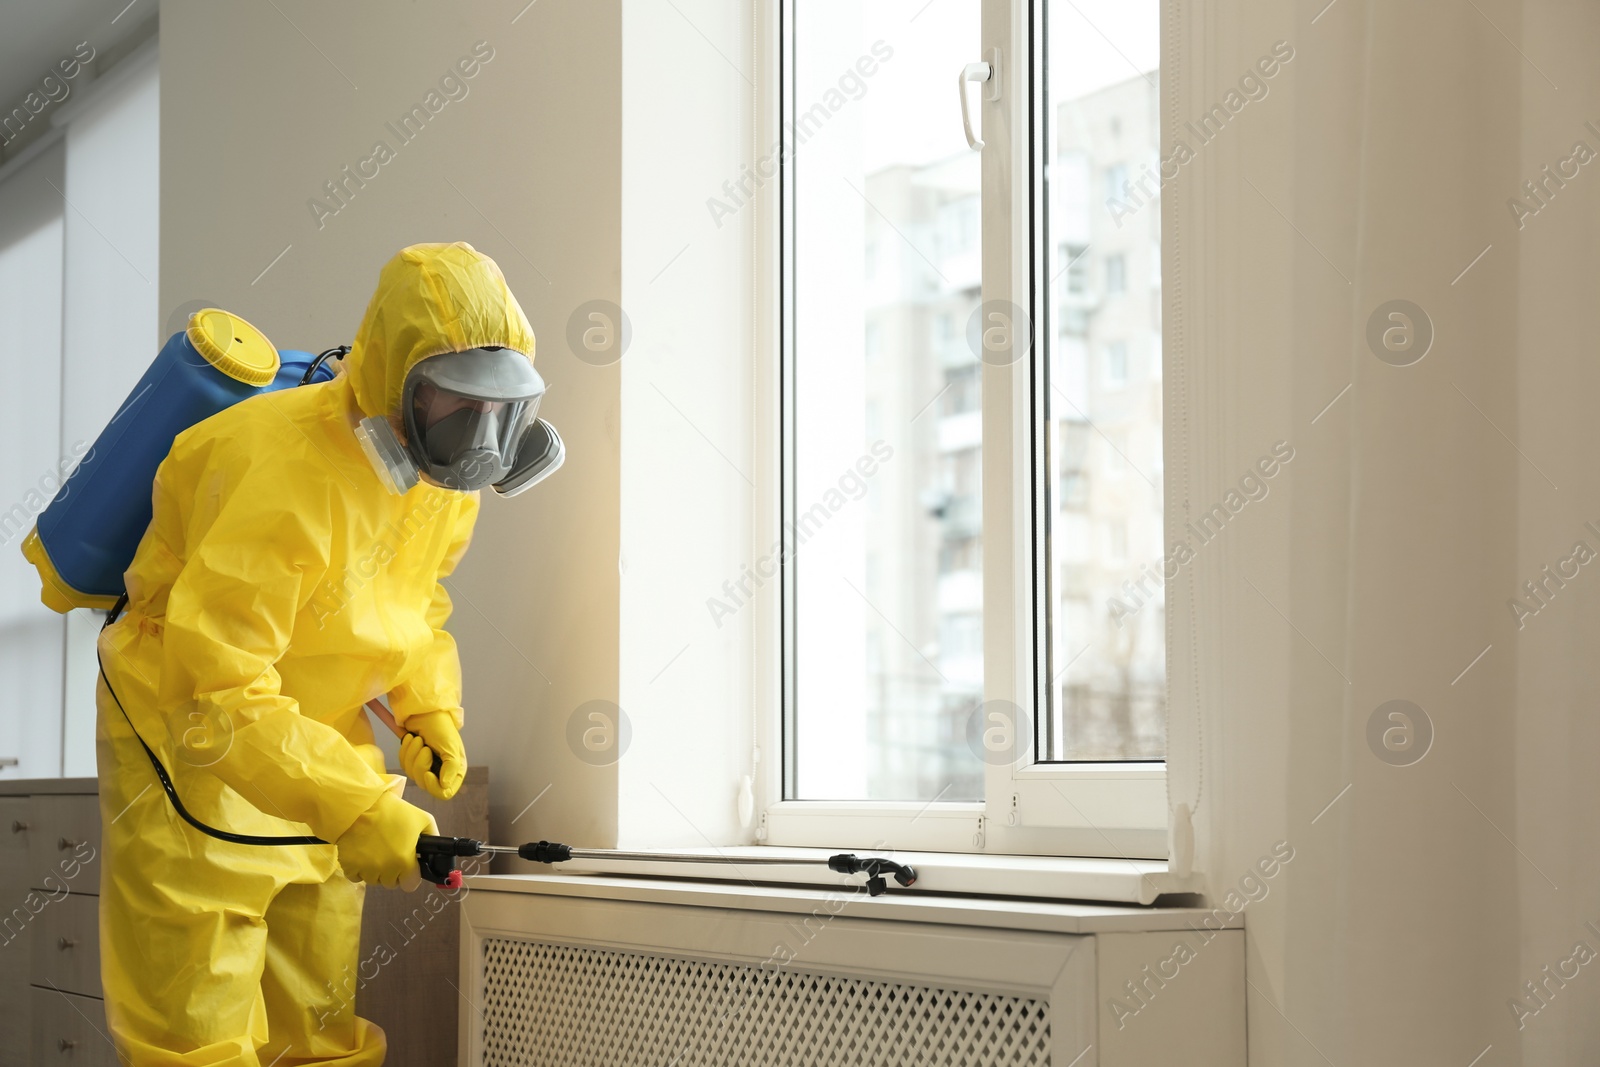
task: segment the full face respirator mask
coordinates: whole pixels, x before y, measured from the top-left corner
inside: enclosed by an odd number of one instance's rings
[[[500,496],[513,496],[533,486],[559,468],[564,459],[564,446],[553,426],[536,416],[546,385],[524,355],[504,348],[479,348],[426,358],[412,368],[404,383],[399,414],[406,438],[401,441],[388,418],[372,417],[362,419],[355,430],[368,459],[391,492],[404,493],[420,481],[463,492],[492,488]]]

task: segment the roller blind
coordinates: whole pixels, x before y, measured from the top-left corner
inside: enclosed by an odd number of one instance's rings
[[[65,142],[65,263],[60,447],[67,452],[80,442],[92,443],[154,356],[160,330],[157,286],[159,219],[159,67],[154,47],[105,75],[118,79],[84,101],[83,109],[71,115]],[[97,671],[93,643],[102,617],[81,610],[69,617],[66,647],[62,767],[66,775],[94,775],[94,685]]]
[[[59,190],[63,185],[64,149],[59,141],[0,183],[0,320],[5,336],[6,402],[0,425],[0,569],[0,762],[0,778],[45,777],[60,774],[64,622],[39,602],[36,572],[20,555],[20,545],[58,486],[61,430],[61,360],[64,206]]]

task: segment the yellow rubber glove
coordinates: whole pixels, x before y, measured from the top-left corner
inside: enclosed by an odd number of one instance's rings
[[[411,716],[404,724],[407,734],[400,742],[400,766],[415,783],[437,799],[449,800],[456,794],[464,780],[467,762],[463,741],[450,712],[441,710]],[[437,776],[432,769],[432,762],[436,754],[442,762]]]
[[[419,837],[424,834],[437,834],[437,825],[432,815],[406,802],[392,793],[383,793],[369,811],[362,814],[336,842],[338,857],[345,874],[350,880],[388,887],[414,888],[420,881],[421,873],[416,854]]]

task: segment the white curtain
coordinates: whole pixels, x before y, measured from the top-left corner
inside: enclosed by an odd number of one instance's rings
[[[1169,539],[1282,440],[1295,450],[1271,497],[1238,515],[1172,587],[1172,802],[1196,810],[1197,860],[1215,902],[1243,884],[1247,927],[1251,1064],[1600,1063],[1600,958],[1600,905],[1599,812],[1600,565],[1573,562],[1577,541],[1600,553],[1600,442],[1593,314],[1600,277],[1600,163],[1573,163],[1577,142],[1600,154],[1600,8],[1551,0],[1193,0],[1173,4],[1163,71],[1171,131],[1199,118],[1282,40],[1295,51],[1262,98],[1234,113],[1163,191],[1168,238]],[[1421,708],[1433,736],[1424,757],[1405,749],[1404,721],[1384,705],[1400,699]],[[1420,362],[1383,347],[1382,329],[1407,322],[1434,335]],[[1283,840],[1295,857],[1267,880],[1252,871]]]

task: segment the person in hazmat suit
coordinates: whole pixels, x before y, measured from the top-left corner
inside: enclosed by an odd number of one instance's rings
[[[103,834],[101,905],[102,964],[107,1020],[129,1067],[382,1064],[383,1032],[356,1014],[363,884],[415,884],[417,837],[436,831],[431,816],[398,796],[403,779],[389,777],[362,705],[383,693],[404,729],[401,765],[429,794],[448,799],[466,775],[459,659],[446,623],[452,604],[442,584],[468,548],[482,489],[512,476],[543,385],[533,367],[534,333],[495,262],[463,243],[408,246],[384,266],[352,348],[332,382],[252,396],[180,434],[156,475],[151,523],[126,574],[127,610],[101,634],[97,742]],[[163,763],[185,810],[199,821],[233,834],[319,838],[330,843],[266,847],[210,837],[187,822],[159,784],[151,755]]]

